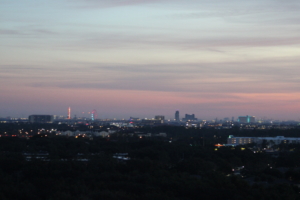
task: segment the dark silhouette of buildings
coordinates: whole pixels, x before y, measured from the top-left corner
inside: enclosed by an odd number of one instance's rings
[[[54,119],[54,116],[52,115],[30,115],[28,119],[30,121],[28,122],[37,123],[52,123]]]
[[[184,121],[197,121],[197,118],[195,118],[195,114],[189,115],[190,114],[185,114],[185,118],[181,119]]]
[[[165,116],[161,115],[156,115],[155,118],[155,120],[165,120]]]

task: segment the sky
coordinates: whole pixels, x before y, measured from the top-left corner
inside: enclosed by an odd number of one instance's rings
[[[99,118],[127,118],[131,117],[151,118],[157,115],[163,115],[167,118],[173,118],[176,110],[180,110],[180,118],[187,114],[193,114],[200,119],[209,119],[248,115],[264,118],[286,120],[300,120],[300,0],[253,0],[249,1],[229,0],[93,0],[0,0],[0,117],[27,117],[32,114],[66,115],[69,105],[72,110],[72,115],[84,116],[93,109],[97,110]]]

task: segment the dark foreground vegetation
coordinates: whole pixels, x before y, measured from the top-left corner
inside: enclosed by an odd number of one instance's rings
[[[300,199],[300,190],[297,186],[300,182],[300,144],[281,144],[281,149],[276,155],[263,152],[255,153],[247,147],[225,147],[217,148],[212,144],[214,140],[218,141],[231,131],[222,132],[213,130],[207,130],[201,134],[194,131],[185,132],[180,129],[182,133],[170,128],[174,133],[171,144],[169,134],[167,138],[148,138],[130,137],[123,134],[116,134],[108,138],[78,138],[59,136],[49,136],[37,135],[30,138],[6,137],[0,138],[0,199],[80,199],[84,200],[103,199],[126,199],[130,200],[141,199],[145,200],[174,199],[182,200],[203,199],[243,199],[248,200],[255,199]],[[116,153],[128,153],[129,159],[119,159],[115,157]],[[209,135],[207,141],[203,141],[203,135]]]

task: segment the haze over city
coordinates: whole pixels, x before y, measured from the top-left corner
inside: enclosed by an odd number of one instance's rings
[[[72,107],[72,114],[81,115],[82,112],[89,112],[96,108],[99,118],[153,117],[157,115],[163,115],[171,119],[177,109],[182,115],[194,113],[198,119],[210,119],[246,115],[284,120],[299,120],[300,103],[299,76],[300,72],[299,1],[293,0],[282,1],[260,0],[247,1],[196,0],[192,1],[162,0],[117,0],[113,1],[99,0],[49,0],[41,1],[35,0],[21,1],[2,0],[0,4],[0,61],[0,117],[27,117],[32,114],[67,115],[68,106]]]

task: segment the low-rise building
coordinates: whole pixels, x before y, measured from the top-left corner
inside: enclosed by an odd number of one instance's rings
[[[28,117],[28,121],[32,123],[52,123],[54,119],[54,116],[52,115],[31,115]]]
[[[234,146],[239,145],[243,145],[251,143],[253,143],[262,144],[264,140],[265,141],[271,146],[276,145],[283,143],[300,143],[300,138],[288,137],[281,136],[271,137],[234,137],[233,135],[229,135],[228,139],[227,140],[227,145],[232,145]]]

